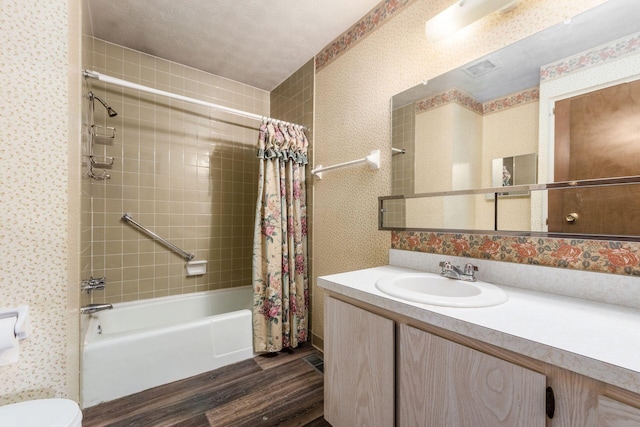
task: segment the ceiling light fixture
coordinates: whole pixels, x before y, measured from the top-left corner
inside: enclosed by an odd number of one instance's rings
[[[469,25],[483,17],[497,11],[504,13],[509,11],[515,8],[519,0],[459,0],[451,6],[427,21],[425,25],[425,34],[432,42],[436,42],[444,38]]]

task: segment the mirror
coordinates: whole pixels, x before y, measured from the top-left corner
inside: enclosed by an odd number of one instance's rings
[[[406,195],[444,193],[437,197],[387,200],[382,228],[528,231],[591,234],[620,234],[618,230],[611,231],[606,228],[555,230],[548,227],[549,205],[556,206],[547,197],[546,192],[534,192],[528,197],[509,197],[510,192],[494,198],[483,194],[451,196],[446,192],[494,187],[493,159],[515,158],[532,153],[538,157],[537,178],[539,183],[553,182],[555,174],[553,132],[556,126],[553,110],[556,101],[637,78],[640,54],[632,50],[638,41],[634,34],[640,31],[640,1],[621,0],[606,3],[552,27],[398,94],[392,98],[392,195]],[[585,60],[598,63],[593,67],[569,73],[564,72]],[[628,54],[620,60],[599,62],[597,55],[625,56],[620,53]],[[580,53],[592,51],[604,44],[610,47],[595,52],[594,56],[573,57]],[[599,188],[591,198],[606,198],[607,188]],[[592,157],[609,151],[604,146],[599,150],[589,152]],[[640,165],[637,170],[625,171],[630,175],[640,175]],[[581,176],[577,179],[602,178],[607,176]]]
[[[532,153],[520,155],[493,159],[491,168],[492,180],[491,187],[511,187],[520,185],[533,184],[537,183],[537,154]],[[530,192],[518,192],[508,191],[499,194],[503,196],[528,196]]]

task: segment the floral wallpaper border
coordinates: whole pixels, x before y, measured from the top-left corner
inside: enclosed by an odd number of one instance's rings
[[[635,34],[595,48],[564,59],[541,68],[540,73],[540,80],[545,81],[553,79],[561,76],[567,74],[612,60],[616,60],[633,53],[640,51],[640,33]]]
[[[359,41],[380,27],[384,22],[416,0],[382,0],[374,9],[332,42],[316,55],[315,63],[316,71],[321,69],[349,49]]]
[[[452,88],[442,93],[426,98],[417,101],[415,105],[415,110],[416,114],[428,111],[434,108],[453,103],[457,103],[457,104],[479,114],[483,114],[483,104],[473,98],[473,97],[457,88]]]
[[[506,110],[506,109],[525,104],[538,101],[540,97],[540,92],[537,87],[514,93],[501,98],[486,102],[483,105],[483,114],[488,114]]]
[[[359,41],[377,29],[393,16],[416,0],[382,0],[374,9],[318,53],[315,59],[316,72],[321,69],[349,49]],[[540,73],[540,80],[545,81],[608,61],[617,59],[640,50],[640,33],[635,34],[618,40],[612,43],[564,59],[541,68]]]
[[[395,249],[509,262],[591,271],[640,277],[640,242],[634,242],[597,240],[545,238],[472,234],[461,234],[409,231],[392,231],[391,248]]]
[[[476,100],[470,95],[456,88],[450,89],[442,93],[416,101],[415,110],[416,114],[420,113],[454,102],[470,110],[483,115],[503,111],[507,109],[532,102],[538,101],[540,97],[540,92],[537,87],[515,93],[483,103]]]

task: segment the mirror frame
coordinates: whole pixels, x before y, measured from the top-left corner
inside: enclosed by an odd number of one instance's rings
[[[385,200],[406,200],[411,199],[463,195],[494,194],[494,224],[497,224],[499,194],[505,192],[505,186],[475,189],[434,192],[405,195],[383,196],[378,197],[378,229],[389,231],[410,231],[469,234],[504,235],[531,237],[564,238],[599,240],[608,240],[640,242],[640,236],[597,234],[564,233],[533,231],[501,231],[496,229],[492,230],[485,230],[475,229],[471,230],[459,229],[435,228],[389,227],[384,226],[384,215],[385,211],[384,204]],[[558,182],[510,186],[508,187],[510,192],[529,191],[533,192],[549,190],[553,191],[567,189],[605,187],[619,185],[631,185],[640,184],[640,175],[633,176]]]

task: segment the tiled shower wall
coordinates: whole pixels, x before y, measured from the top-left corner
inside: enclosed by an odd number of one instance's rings
[[[92,213],[91,209],[92,201],[91,193],[92,181],[87,175],[88,171],[88,164],[86,156],[89,139],[89,130],[88,126],[91,121],[91,105],[88,99],[87,95],[91,88],[91,84],[88,79],[83,79],[82,87],[81,110],[81,124],[82,122],[81,135],[82,159],[81,185],[80,248],[80,275],[82,280],[86,279],[92,276],[91,266],[92,242],[91,238],[92,234]],[[83,23],[82,50],[82,70],[93,69],[93,46],[94,38],[85,34],[86,28],[90,25]],[[90,302],[90,295],[81,292],[81,306]]]
[[[94,174],[110,174],[110,179],[101,181],[84,177],[89,187],[84,197],[91,214],[83,217],[91,222],[88,227],[83,226],[83,240],[92,240],[82,258],[84,276],[107,277],[106,290],[92,293],[92,302],[119,302],[251,284],[252,248],[258,165],[255,148],[258,122],[203,107],[91,80],[92,91],[118,112],[118,116],[109,119],[100,103],[96,102],[93,123],[116,128],[115,139],[97,138],[92,150],[98,161],[113,157],[114,165],[109,169],[95,169]],[[95,71],[143,85],[262,115],[269,115],[269,92],[112,44],[94,38],[91,62]],[[136,221],[188,252],[195,254],[195,260],[208,260],[206,275],[186,277],[185,259],[120,220],[124,213],[129,213]],[[83,149],[86,154],[91,150],[88,142]],[[84,304],[90,297],[83,294]]]
[[[396,152],[392,152],[392,195],[400,195],[413,194],[414,190],[415,126],[415,104],[412,103],[405,106],[393,110],[392,119],[392,143],[393,148],[404,150],[404,153]]]
[[[392,168],[391,195],[405,195],[414,193],[414,170],[415,148],[415,104],[412,103],[407,105],[393,110],[391,127],[392,137],[392,147],[396,149],[403,150],[403,152],[392,152],[391,156]],[[406,226],[406,208],[404,199],[385,202],[384,222],[385,226],[392,227],[402,227]]]
[[[270,99],[271,117],[303,125],[307,128],[306,134],[309,141],[308,153],[309,163],[306,168],[307,192],[307,200],[308,260],[309,294],[310,302],[312,299],[312,285],[311,280],[313,272],[313,253],[312,249],[313,223],[313,204],[312,177],[309,173],[312,167],[313,149],[313,131],[314,85],[315,68],[313,59],[311,59],[291,76],[272,91]],[[311,335],[313,338],[313,319],[310,318]]]

